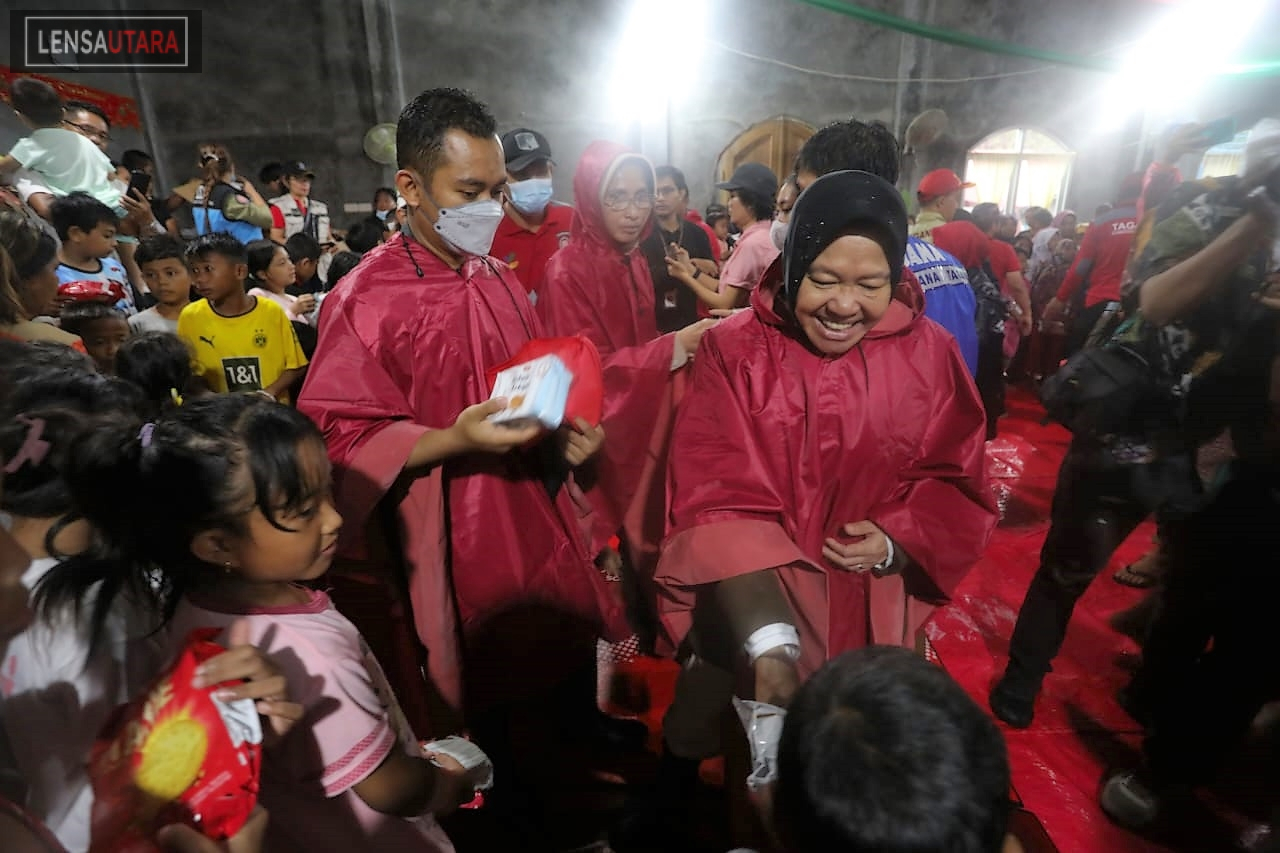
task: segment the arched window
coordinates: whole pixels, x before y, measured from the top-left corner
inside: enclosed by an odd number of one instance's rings
[[[1027,207],[1041,206],[1057,214],[1063,207],[1076,154],[1060,142],[1044,132],[1029,128],[1010,128],[988,135],[967,153],[965,180],[977,186],[966,190],[965,205],[994,201],[1003,210],[1020,216]]]

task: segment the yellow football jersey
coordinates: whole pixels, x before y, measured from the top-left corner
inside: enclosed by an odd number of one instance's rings
[[[262,390],[276,381],[284,371],[305,366],[307,361],[286,311],[272,301],[255,297],[255,308],[239,316],[230,317],[217,314],[207,300],[194,301],[182,311],[178,321],[178,334],[188,345],[194,356],[193,368],[217,392],[241,392]],[[281,402],[288,402],[288,394],[281,396]]]

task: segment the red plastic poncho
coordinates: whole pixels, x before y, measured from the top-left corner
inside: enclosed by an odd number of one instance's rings
[[[696,587],[754,571],[776,568],[800,632],[803,678],[838,653],[873,643],[909,644],[936,604],[945,600],[984,549],[997,517],[983,474],[985,414],[952,335],[922,314],[923,296],[917,285],[904,280],[884,317],[855,349],[836,359],[815,355],[772,307],[780,277],[775,274],[752,294],[752,308],[719,324],[704,337],[673,435],[674,454],[669,474],[671,535],[664,545],[656,577],[661,586],[660,611],[672,642],[680,642],[691,627]],[[823,542],[846,524],[865,519],[877,524],[914,562],[903,575],[879,579],[834,568],[822,556]]]
[[[462,705],[461,646],[475,632],[490,629],[489,619],[522,604],[538,602],[586,621],[607,637],[625,636],[621,606],[598,571],[580,525],[571,487],[550,498],[533,449],[456,457],[413,479],[401,480],[403,466],[419,437],[428,430],[449,428],[463,409],[489,398],[488,369],[512,358],[541,329],[523,288],[508,268],[487,258],[470,258],[456,271],[415,242],[409,248],[425,276],[418,278],[401,234],[365,256],[361,263],[325,300],[319,328],[319,341],[298,406],[321,426],[335,468],[335,503],[346,521],[338,555],[349,563],[362,560],[376,579],[379,558],[363,535],[380,504],[394,510],[417,636],[427,651],[427,672],[433,687],[455,709]],[[473,673],[479,678],[491,673],[511,681],[545,675],[545,670],[504,661],[487,661]],[[557,650],[526,642],[504,654],[528,653],[532,659],[555,662]],[[376,647],[390,676],[401,678],[414,668],[386,660],[406,651]],[[372,641],[380,626],[368,630],[336,595],[338,606]],[[394,585],[394,572],[384,572],[380,582]],[[368,614],[385,622],[395,614]]]
[[[638,563],[651,563],[663,534],[665,498],[663,476],[675,405],[682,383],[681,372],[671,373],[675,347],[674,334],[658,337],[651,273],[639,248],[623,253],[611,241],[604,228],[601,191],[623,160],[640,156],[613,142],[593,142],[583,154],[574,176],[575,210],[570,243],[549,261],[536,310],[550,334],[561,336],[582,334],[596,344],[603,360],[605,401],[604,422],[606,441],[598,463],[599,485],[588,493],[601,518],[593,544],[599,546],[619,528],[624,528]]]

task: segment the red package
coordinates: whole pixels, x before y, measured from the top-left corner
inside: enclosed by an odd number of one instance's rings
[[[58,287],[57,295],[60,300],[75,302],[102,302],[110,304],[118,303],[126,298],[126,294],[122,286],[115,282],[106,282],[94,280],[76,280],[63,283]]]
[[[565,411],[565,424],[573,424],[579,417],[594,427],[600,423],[603,413],[603,375],[600,357],[596,346],[584,336],[539,338],[529,341],[508,361],[487,370],[486,375],[490,392],[494,387],[498,372],[552,353],[559,357],[573,376]]]
[[[191,685],[197,666],[225,650],[211,639],[221,633],[216,629],[193,630],[175,663],[139,699],[118,708],[101,732],[90,757],[88,770],[94,793],[90,853],[157,853],[153,835],[163,826],[185,822],[213,840],[223,840],[236,834],[247,820],[258,798],[262,731],[253,701],[222,702],[211,695],[221,685],[199,690]]]

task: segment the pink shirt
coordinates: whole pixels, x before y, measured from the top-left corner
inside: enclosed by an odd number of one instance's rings
[[[356,628],[334,608],[326,593],[309,591],[309,602],[295,606],[244,610],[203,599],[182,601],[170,630],[175,642],[182,642],[193,628],[226,627],[238,620],[248,621],[253,643],[271,655],[288,679],[290,698],[304,706],[306,715],[281,742],[267,752],[263,764],[260,799],[270,814],[266,848],[276,853],[315,851],[393,850],[420,853],[453,853],[453,845],[431,815],[408,819],[376,812],[351,789],[377,769],[394,748],[419,756],[419,745],[408,726],[380,668]]]
[[[726,285],[751,291],[760,281],[766,271],[780,253],[770,237],[771,220],[761,220],[750,225],[742,234],[729,258],[724,264],[720,279],[720,293]]]

